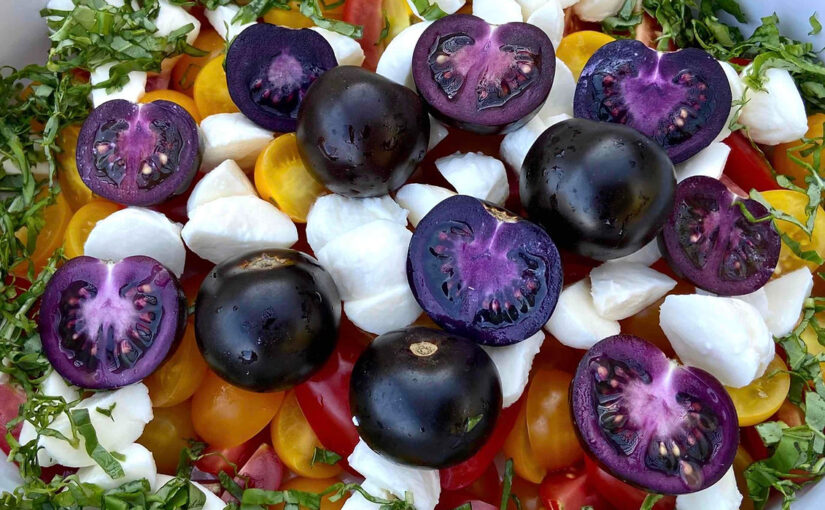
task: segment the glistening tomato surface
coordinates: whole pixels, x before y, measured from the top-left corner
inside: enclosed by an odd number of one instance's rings
[[[220,113],[232,113],[240,111],[230,97],[226,80],[226,75],[223,65],[224,55],[219,55],[208,62],[199,72],[193,86],[193,96],[198,112],[203,118]]]
[[[0,449],[3,453],[8,454],[9,448],[6,436],[8,431],[7,424],[18,416],[19,406],[25,402],[26,398],[25,394],[8,384],[0,384]],[[18,438],[23,423],[20,423],[11,430],[13,437]]]
[[[788,221],[777,219],[775,224],[780,233],[784,233],[799,243],[801,252],[814,251],[821,257],[825,257],[825,212],[820,205],[817,209],[812,235],[808,236],[800,227]],[[808,203],[807,195],[799,191],[784,190],[765,191],[762,195],[772,207],[792,216],[804,224],[808,216],[805,211]],[[799,257],[783,242],[781,248],[776,274],[785,274],[806,265],[813,272],[820,266],[817,262],[804,260]]]
[[[161,89],[148,92],[141,97],[139,103],[149,103],[158,100],[164,100],[176,103],[183,108],[192,116],[196,123],[200,123],[201,117],[194,100],[189,96],[181,92],[165,89]]]
[[[84,245],[91,231],[98,222],[120,209],[120,205],[101,199],[96,199],[82,206],[72,215],[65,232],[64,237],[64,254],[68,259],[80,256],[84,254]]]
[[[814,166],[814,154],[803,155],[798,147],[807,145],[802,140],[798,140],[793,142],[777,145],[774,149],[771,160],[776,171],[793,179],[794,183],[799,186],[805,187],[805,178],[809,175],[809,171],[803,166],[792,159],[792,157],[798,158],[809,165]],[[823,137],[823,124],[825,124],[825,113],[820,113],[808,117],[808,130],[804,138],[813,139],[817,139]],[[817,169],[820,175],[825,173],[825,158],[821,158]]]
[[[284,491],[293,490],[318,494],[340,481],[334,478],[317,479],[302,477],[296,477],[285,482],[279,489]],[[334,502],[330,500],[331,494],[321,498],[320,506],[320,510],[340,510],[350,495],[348,495]],[[280,504],[272,507],[273,510],[284,510],[284,504]]]
[[[593,461],[585,457],[586,470],[590,485],[594,488],[599,495],[617,510],[638,510],[646,497],[646,492],[631,486],[621,481],[604,471]],[[671,496],[666,496],[653,506],[654,510],[672,510],[675,506],[675,498]]]
[[[748,385],[742,388],[726,388],[732,399],[737,412],[740,427],[755,425],[766,420],[780,408],[787,397],[790,386],[790,376],[787,372],[787,367],[778,353],[768,366],[763,376],[756,379]]]
[[[382,32],[385,27],[385,15],[392,36],[410,25],[409,13],[406,3],[402,0],[346,0],[343,11],[343,21],[363,26],[363,36],[359,41],[365,54],[365,59],[363,66],[370,70],[374,70],[388,40],[382,39]]]
[[[556,51],[556,56],[564,62],[572,73],[575,79],[579,78],[583,68],[592,55],[600,48],[606,44],[615,40],[614,38],[601,32],[586,30],[581,30],[567,35],[562,39]]]
[[[61,191],[74,211],[95,198],[92,192],[81,179],[76,165],[76,148],[80,128],[80,124],[73,124],[61,130],[57,139],[61,152],[57,154],[58,170],[58,181],[61,187]]]
[[[738,130],[723,141],[731,150],[723,173],[740,187],[747,192],[753,189],[760,191],[773,190],[779,187],[776,182],[770,165],[762,152],[753,146],[751,141]]]
[[[540,369],[532,375],[526,403],[526,418],[529,441],[534,455],[540,464],[550,471],[571,466],[585,454],[579,445],[570,412],[569,387],[573,375],[557,370]]]
[[[205,65],[212,59],[223,53],[226,43],[222,37],[214,30],[205,26],[203,22],[201,30],[193,45],[193,46],[208,53],[203,56],[198,56],[182,55],[175,65],[172,71],[170,83],[171,88],[177,91],[185,93],[191,97],[193,93],[193,86],[196,78]]]
[[[192,423],[191,408],[191,402],[185,402],[173,407],[153,409],[153,418],[146,426],[138,442],[151,451],[155,460],[159,473],[174,475],[179,463],[181,451],[189,445],[189,441],[197,437]]]
[[[191,397],[199,387],[207,373],[207,366],[197,346],[194,330],[193,319],[189,319],[182,339],[177,348],[156,371],[143,381],[148,387],[153,406],[158,408],[175,406]]]
[[[324,449],[324,445],[319,441],[303,414],[293,392],[288,392],[280,410],[271,425],[272,444],[279,457],[290,470],[299,475],[310,478],[329,478],[338,475],[341,471],[341,467],[336,464],[331,465],[320,462],[313,463],[313,459],[316,449]]]
[[[547,471],[535,454],[530,444],[528,428],[526,416],[527,406],[522,405],[517,418],[513,429],[508,436],[503,446],[503,451],[506,456],[513,459],[514,466],[514,470],[519,476],[532,483],[540,483],[546,474]]]
[[[595,510],[606,510],[611,507],[595,490],[583,468],[580,466],[576,468],[572,468],[549,474],[542,482],[539,491],[545,510],[559,510],[580,509],[588,505]]]

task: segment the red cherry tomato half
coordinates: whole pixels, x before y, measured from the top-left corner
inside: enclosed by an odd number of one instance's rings
[[[581,466],[577,468],[570,468],[550,474],[543,480],[539,490],[540,497],[546,510],[578,509],[585,506],[591,506],[595,510],[607,510],[610,506],[589,483],[589,478]]]
[[[491,437],[485,444],[473,457],[457,465],[441,470],[440,475],[442,489],[446,491],[453,491],[467,487],[480,478],[492,463],[495,457],[502,448],[507,437],[514,426],[521,406],[521,401],[503,410],[499,417],[498,421]]]
[[[243,488],[253,488],[267,490],[276,490],[280,487],[284,472],[284,466],[276,455],[271,446],[267,444],[261,444],[239,471],[234,481]],[[225,502],[237,501],[232,495],[225,491],[221,497]]]
[[[754,147],[751,143],[742,133],[737,131],[723,141],[731,150],[723,173],[747,193],[752,189],[759,191],[765,191],[779,188],[774,177],[771,165],[762,153]]]
[[[25,402],[26,398],[25,394],[12,386],[7,384],[0,384],[0,448],[6,456],[9,452],[9,446],[6,437],[8,430],[6,426],[9,422],[18,416],[19,406]],[[20,431],[22,427],[22,421],[10,431],[15,439],[19,438]]]
[[[646,492],[623,482],[603,470],[591,459],[585,457],[586,473],[590,484],[598,494],[617,510],[638,510],[646,497]],[[675,506],[675,497],[667,496],[655,503],[654,510],[673,510]]]
[[[453,510],[467,502],[474,501],[483,501],[498,506],[501,499],[501,483],[498,472],[494,464],[490,464],[477,480],[467,487],[457,490],[447,490],[443,488],[437,505],[435,510]]]
[[[359,40],[365,55],[364,67],[370,70],[375,70],[382,51],[382,45],[378,43],[384,26],[384,20],[381,1],[371,0],[349,0],[344,4],[343,20],[349,23],[363,26],[363,37]]]
[[[236,469],[240,470],[247,462],[261,445],[268,441],[269,431],[267,426],[263,431],[248,441],[232,448],[220,449],[213,447],[209,447],[203,452],[203,456],[195,463],[195,467],[201,471],[217,477],[221,471],[231,476],[235,474]]]

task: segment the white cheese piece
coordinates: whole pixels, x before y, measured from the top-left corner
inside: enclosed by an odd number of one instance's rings
[[[503,406],[505,408],[518,401],[526,387],[534,358],[540,350],[546,335],[540,331],[524,340],[515,344],[504,346],[482,346],[492,360],[497,369],[502,388]]]
[[[82,396],[78,388],[67,383],[60,374],[53,370],[40,385],[40,394],[52,397],[61,397],[68,403],[78,400]]]
[[[545,2],[542,6],[532,12],[526,20],[527,23],[537,26],[544,31],[553,44],[554,48],[557,48],[564,34],[565,16],[563,9],[555,0],[550,0]],[[522,9],[524,8],[524,4],[522,0]],[[556,86],[554,81],[554,87]]]
[[[545,103],[539,111],[537,115],[548,127],[558,121],[552,122],[551,118],[564,114],[569,118],[573,116],[573,111],[574,95],[576,87],[576,82],[572,73],[564,62],[556,57],[555,75],[552,88]]]
[[[178,276],[183,273],[186,255],[185,248],[181,239],[181,225],[170,220],[164,214],[149,209],[137,207],[129,207],[115,212],[98,222],[91,231],[84,245],[84,254],[90,256],[105,260],[117,261],[130,256],[144,255],[155,259]]]
[[[524,160],[530,149],[537,139],[546,129],[555,124],[571,118],[569,115],[562,113],[542,120],[538,115],[532,119],[524,126],[513,132],[506,134],[500,146],[499,153],[502,158],[516,173],[520,172]]]
[[[448,136],[449,132],[447,128],[439,121],[430,115],[429,117],[430,121],[430,134],[428,144],[428,151],[430,151],[438,145]]]
[[[30,166],[30,170],[35,177],[48,177],[50,169],[48,162],[43,161]],[[22,172],[11,159],[7,159],[2,162],[2,168],[6,175],[20,175]]]
[[[743,497],[738,488],[735,477],[733,467],[731,467],[721,479],[711,486],[698,492],[680,495],[676,497],[676,510],[739,510]]]
[[[662,256],[659,248],[657,239],[654,239],[637,251],[625,256],[615,259],[610,260],[609,263],[622,263],[626,262],[631,263],[640,263],[649,266],[659,260]]]
[[[596,22],[600,22],[609,17],[617,14],[621,9],[626,0],[580,0],[573,7],[575,14],[581,19],[585,21]]]
[[[496,25],[500,25],[512,22],[524,22],[521,10],[521,6],[514,0],[474,0],[472,7],[472,14],[484,20],[488,23]]]
[[[95,108],[108,101],[118,99],[123,99],[135,103],[144,95],[146,91],[147,73],[143,71],[132,71],[128,73],[128,80],[120,89],[108,92],[106,88],[93,88],[91,92],[91,97],[92,103]],[[102,83],[110,79],[109,73],[114,64],[108,63],[99,66],[92,71],[90,75],[90,82],[92,86]]]
[[[115,479],[111,478],[98,464],[78,469],[77,475],[80,482],[92,484],[107,490],[116,488],[126,483],[143,479],[148,480],[153,491],[157,488],[155,484],[157,476],[157,469],[155,461],[151,452],[143,446],[136,442],[116,452],[121,456],[125,457],[125,460],[119,460],[125,476]]]
[[[773,280],[767,283],[763,288],[767,298],[768,309],[765,319],[772,336],[781,337],[790,333],[797,324],[804,301],[810,296],[813,288],[813,277],[808,267],[803,267]]]
[[[389,195],[367,198],[351,198],[336,194],[330,194],[319,197],[314,203],[307,217],[306,230],[307,240],[314,253],[318,253],[326,244],[350,231],[373,221],[382,219],[392,221],[403,227],[407,225],[407,211],[398,205]]]
[[[397,285],[382,293],[374,296],[361,299],[344,301],[344,312],[351,322],[364,331],[378,335],[410,325],[421,315],[422,311],[410,289],[409,284],[405,282]]]
[[[412,57],[417,41],[425,30],[431,25],[433,21],[416,23],[404,29],[389,43],[379,59],[375,72],[399,84],[404,85],[416,91],[416,88],[412,74]]]
[[[191,484],[202,493],[203,493],[206,499],[204,504],[201,508],[201,510],[222,510],[226,507],[227,503],[200,483],[192,481],[190,481]],[[158,474],[154,485],[152,486],[159,490],[174,478],[164,474]]]
[[[769,308],[768,297],[764,285],[763,287],[749,294],[744,295],[732,296],[730,297],[744,301],[757,309],[763,318],[767,319]],[[695,293],[699,295],[712,296],[717,296],[717,295],[699,287],[695,287]]]
[[[732,100],[731,110],[725,125],[715,139],[714,142],[719,142],[731,135],[730,124],[738,119],[741,108],[741,102],[745,86],[740,76],[730,63],[723,61],[718,61],[726,75],[731,90]]]
[[[660,326],[680,359],[685,364],[703,369],[718,379],[724,385],[738,388],[743,387],[762,375],[775,354],[774,340],[758,309],[737,298],[693,295],[669,295],[660,308]]]
[[[362,439],[347,459],[348,464],[366,479],[366,483],[372,488],[381,491],[386,491],[401,499],[408,493],[412,496],[416,510],[433,510],[438,502],[441,492],[439,471],[434,469],[414,467],[399,464],[385,458],[370,449]]]
[[[421,220],[432,208],[445,199],[455,195],[455,192],[442,187],[426,184],[412,183],[404,186],[397,191],[395,200],[398,204],[409,212],[409,220],[413,227],[416,227]]]
[[[330,274],[335,282],[342,300],[347,301],[373,297],[389,290],[396,286],[407,283],[406,262],[411,233],[406,227],[392,221],[382,219],[370,222],[333,239],[316,253],[319,262]]]
[[[200,206],[217,199],[232,196],[257,196],[255,188],[241,168],[232,160],[226,160],[209,172],[194,186],[187,202],[187,215],[191,216],[192,212]]]
[[[76,409],[88,409],[90,421],[95,430],[100,445],[110,451],[120,451],[136,441],[143,432],[145,426],[153,417],[152,409],[147,387],[142,382],[111,391],[97,393],[79,403]],[[82,467],[91,466],[96,463],[86,452],[84,438],[80,435],[77,449],[66,441],[55,437],[41,436],[39,443],[48,455],[55,459],[59,464],[69,467]],[[70,423],[65,414],[60,414],[49,427],[68,437],[72,435]],[[100,408],[112,412],[104,414],[96,410]]]
[[[515,0],[520,5],[522,12],[522,16],[524,20],[528,20],[531,15],[537,10],[549,3],[557,4],[561,9],[561,4],[556,0]]]
[[[592,299],[589,279],[586,278],[569,286],[562,291],[555,309],[551,317],[545,326],[545,330],[555,337],[562,344],[579,349],[588,349],[604,338],[615,335],[620,333],[620,325],[618,321],[607,319],[598,314]]]
[[[157,16],[153,21],[156,27],[155,35],[164,37],[181,28],[190,24],[193,25],[193,29],[188,32],[186,36],[186,40],[189,45],[193,44],[200,33],[201,23],[197,18],[181,7],[170,4],[167,0],[159,0],[159,7]],[[179,57],[164,59],[162,63],[162,73],[169,73]]]
[[[332,48],[337,61],[339,65],[345,65],[360,66],[365,59],[365,55],[358,41],[350,37],[319,27],[311,27],[312,30],[320,34],[329,43]]]
[[[429,5],[436,5],[439,9],[447,14],[452,14],[456,12],[465,5],[466,1],[464,0],[427,0]],[[414,15],[421,19],[424,19],[420,13],[412,0],[406,0],[409,6]]]
[[[656,271],[641,263],[611,262],[600,265],[590,272],[591,294],[596,311],[601,316],[607,319],[622,320],[638,313],[662,298],[675,287],[676,281],[663,274]]]
[[[18,466],[11,460],[9,460],[5,455],[0,461],[0,493],[6,492],[11,493],[16,489],[24,484],[24,482],[20,475]]]
[[[210,115],[202,120],[200,126],[204,142],[204,149],[201,170],[208,171],[227,159],[233,159],[243,170],[249,170],[254,167],[255,162],[259,154],[273,138],[273,133],[260,127],[241,113],[237,112]]]
[[[219,35],[225,40],[232,40],[246,28],[254,24],[254,22],[245,24],[239,24],[232,21],[240,10],[240,7],[236,5],[219,6],[213,10],[205,10],[204,13],[208,21]]]
[[[718,179],[722,176],[727,160],[731,150],[729,146],[721,142],[714,142],[696,154],[685,161],[674,166],[678,183],[690,177],[697,176],[706,176]]]
[[[803,101],[794,81],[790,74],[787,70],[776,68],[766,70],[763,84],[765,90],[757,90],[746,88],[743,96],[746,103],[742,106],[739,122],[747,128],[750,136],[755,142],[768,145],[776,145],[782,143],[791,142],[804,136],[808,129],[806,112]],[[743,70],[741,76],[745,76],[749,72],[749,67]]]
[[[188,247],[200,257],[217,264],[231,257],[239,256],[254,250],[273,248],[288,248],[298,241],[297,229],[290,218],[271,203],[254,196],[231,196],[214,200],[195,209],[181,232],[181,236]]]
[[[444,178],[452,185],[459,194],[468,195],[500,205],[504,203],[509,195],[509,188],[506,169],[500,160],[480,153],[456,153],[436,160],[435,165]]]

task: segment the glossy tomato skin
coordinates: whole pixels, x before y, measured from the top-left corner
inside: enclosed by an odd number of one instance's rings
[[[586,473],[591,484],[599,495],[617,510],[638,510],[646,497],[647,493],[642,490],[631,486],[619,480],[603,470],[593,461],[585,456]],[[666,496],[653,506],[654,510],[673,510],[675,506],[675,496]]]
[[[195,467],[199,470],[210,475],[217,477],[221,471],[231,476],[234,474],[236,469],[240,469],[260,446],[269,441],[269,434],[266,429],[259,434],[239,445],[229,448],[220,448],[212,446],[207,447],[204,451],[200,459],[195,462]]]
[[[363,37],[359,40],[365,55],[364,67],[370,70],[375,70],[384,45],[378,41],[384,25],[384,18],[382,12],[382,0],[347,0],[344,5],[343,20],[363,27]]]
[[[731,150],[723,173],[747,193],[753,189],[760,191],[774,190],[779,188],[774,177],[771,165],[762,153],[756,149],[741,131],[736,131],[723,141]]]
[[[595,510],[607,510],[612,508],[593,487],[587,474],[581,466],[577,466],[550,474],[542,481],[539,492],[545,510],[556,510],[579,509],[585,506],[591,506]]]
[[[0,449],[5,454],[9,454],[9,447],[6,436],[9,431],[6,425],[12,420],[18,416],[19,406],[26,401],[26,394],[8,384],[0,384]],[[18,439],[22,426],[22,422],[14,427],[11,431],[13,437]]]

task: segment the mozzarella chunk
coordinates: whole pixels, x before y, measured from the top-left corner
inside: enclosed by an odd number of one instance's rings
[[[188,247],[200,257],[217,264],[231,257],[239,256],[254,250],[273,248],[288,248],[298,241],[297,229],[289,217],[272,204],[254,196],[231,196],[211,201],[195,209],[181,232],[181,236]]]
[[[730,124],[738,119],[741,109],[741,102],[745,86],[740,76],[730,63],[723,61],[718,61],[728,80],[731,91],[732,99],[731,111],[725,124],[719,134],[714,141],[719,142],[731,135]]]
[[[203,119],[200,125],[204,143],[203,161],[201,167],[201,171],[208,171],[227,159],[232,159],[244,170],[252,169],[259,154],[273,138],[273,133],[260,127],[241,113],[236,112],[211,115]]]
[[[764,317],[772,336],[781,337],[790,333],[797,324],[804,301],[810,296],[813,288],[813,277],[808,267],[803,267],[780,277],[769,282],[763,287],[767,298],[767,313]]]
[[[472,7],[472,14],[491,24],[498,25],[513,22],[524,22],[521,10],[521,6],[514,0],[474,0]]]
[[[557,123],[572,118],[568,115],[562,113],[542,120],[538,115],[532,119],[524,126],[515,131],[508,134],[504,137],[500,146],[499,153],[502,158],[516,173],[520,172],[524,159],[532,146],[540,135],[548,128]]]
[[[385,458],[370,449],[364,441],[360,440],[347,460],[350,466],[366,479],[366,486],[380,494],[385,491],[390,493],[403,500],[407,492],[413,497],[416,510],[433,510],[438,502],[441,492],[439,471],[434,469],[414,467],[399,464]]]
[[[641,263],[611,262],[600,265],[590,272],[591,294],[596,311],[601,316],[607,319],[622,320],[638,313],[662,298],[675,287],[676,281],[663,274],[656,271]]]
[[[0,459],[0,493],[5,492],[12,493],[17,488],[25,484],[20,475],[18,466],[11,460],[4,456],[4,458]]]
[[[421,220],[432,208],[445,199],[455,195],[454,192],[445,188],[427,184],[411,183],[400,188],[396,194],[396,202],[409,212],[409,220],[413,227],[416,227]]]
[[[591,293],[589,278],[585,278],[564,289],[560,295],[555,309],[551,317],[545,326],[545,330],[555,337],[562,344],[579,349],[588,349],[604,338],[615,335],[620,333],[620,325],[617,321],[604,318],[599,315],[595,307]]]
[[[132,71],[128,73],[128,80],[120,89],[109,92],[106,88],[93,88],[91,92],[91,97],[92,103],[95,108],[108,101],[119,99],[123,99],[135,103],[144,95],[146,91],[147,73],[143,71]],[[109,73],[114,64],[108,63],[99,66],[92,71],[90,75],[90,82],[92,86],[105,82],[110,79]]]
[[[481,346],[491,358],[497,369],[502,388],[503,404],[504,409],[518,401],[526,387],[534,358],[540,350],[545,338],[545,333],[540,331],[524,340],[515,344],[504,346]]]
[[[428,144],[428,151],[432,150],[448,136],[449,132],[447,128],[439,121],[430,115],[429,117],[430,123],[430,134]]]
[[[404,85],[416,91],[416,88],[412,74],[412,58],[416,43],[424,31],[431,25],[433,21],[424,21],[410,26],[401,31],[386,47],[377,64],[376,73],[385,77],[399,84]]]
[[[764,90],[746,89],[743,96],[746,103],[742,106],[739,122],[746,127],[751,138],[758,143],[772,145],[794,141],[804,136],[808,129],[806,111],[800,94],[793,79],[787,70],[772,67],[765,72],[764,81]],[[742,77],[750,71],[748,66],[742,72]]]
[[[545,5],[549,3],[554,3],[561,8],[561,4],[556,0],[515,0],[520,5],[522,12],[522,16],[524,20],[528,20],[531,15],[536,11]]]
[[[77,473],[80,482],[96,485],[106,490],[115,488],[126,483],[143,479],[148,481],[153,490],[156,489],[155,484],[157,476],[157,468],[152,453],[142,445],[134,443],[116,452],[125,458],[125,460],[119,460],[125,476],[116,479],[112,478],[97,464],[79,469]]]
[[[685,364],[703,369],[718,379],[724,385],[738,388],[746,386],[755,379],[763,375],[775,352],[774,341],[763,318],[756,308],[740,299],[692,294],[688,295],[669,295],[660,308],[660,326],[680,359]]]
[[[694,510],[698,509],[709,510],[739,510],[743,497],[737,486],[733,468],[732,466],[721,479],[711,486],[698,492],[683,494],[676,497],[676,510]]]
[[[188,32],[186,36],[186,40],[189,45],[193,44],[200,32],[201,24],[199,20],[181,7],[170,4],[167,0],[159,0],[159,7],[157,16],[153,21],[156,27],[156,35],[164,37],[181,28],[190,24],[193,25],[193,29]],[[162,63],[162,74],[168,74],[180,57],[165,58]]]
[[[570,70],[562,60],[556,58],[555,74],[552,88],[545,103],[539,111],[537,115],[548,127],[561,120],[551,121],[552,118],[563,114],[569,118],[573,116],[574,95],[576,87],[576,82]]]
[[[231,5],[219,6],[213,10],[205,10],[204,13],[208,21],[219,35],[225,40],[232,40],[246,28],[254,24],[254,22],[245,24],[232,23],[240,8],[238,5]]]
[[[411,291],[408,283],[401,283],[382,293],[370,297],[344,302],[344,312],[351,322],[364,331],[378,335],[410,325],[421,315],[422,311]]]
[[[732,296],[730,297],[744,301],[757,309],[763,318],[767,318],[769,311],[769,307],[767,294],[765,291],[765,286],[749,294],[744,295]],[[696,287],[695,290],[697,295],[713,296],[717,295],[699,287]]]
[[[84,245],[84,254],[101,259],[115,261],[131,256],[141,255],[150,257],[158,261],[178,276],[183,273],[186,253],[181,237],[181,225],[171,221],[163,214],[149,209],[137,207],[130,207],[118,211],[99,221],[91,231]]]
[[[200,483],[189,480],[189,483],[205,495],[205,500],[204,504],[201,508],[201,510],[222,510],[226,507],[227,503]],[[175,478],[164,474],[158,474],[153,486],[156,491],[160,489],[169,482]]]
[[[136,441],[143,432],[145,426],[153,417],[152,409],[147,387],[140,382],[112,391],[100,392],[80,402],[75,409],[88,409],[91,424],[95,429],[100,446],[110,451],[120,451]],[[69,442],[55,437],[41,436],[39,444],[57,463],[69,467],[83,467],[96,465],[95,461],[87,454],[85,447],[85,439],[78,435],[78,447],[74,448]],[[71,427],[67,415],[61,414],[48,427],[61,433],[66,437],[72,437]],[[98,409],[111,410],[111,417],[96,410]]]
[[[461,153],[457,152],[452,155],[435,160],[435,165],[444,178],[454,187],[459,194],[468,195],[500,205],[504,203],[509,195],[509,188],[506,170],[503,163],[498,159],[479,153]]]
[[[697,176],[706,176],[718,179],[722,176],[727,160],[731,150],[729,146],[721,142],[714,142],[690,158],[683,162],[675,165],[677,182],[680,182],[690,177]]]
[[[75,401],[79,399],[81,395],[78,388],[67,383],[60,374],[53,370],[46,378],[40,386],[40,394],[53,397],[62,397],[66,403]]]
[[[527,23],[537,26],[544,31],[553,44],[554,48],[557,48],[564,34],[565,16],[562,7],[554,0],[550,0],[545,2],[542,6],[532,12],[529,17],[525,17]],[[522,1],[522,10],[524,10],[524,2]],[[557,85],[554,80],[554,87]]]
[[[640,263],[649,266],[659,260],[662,256],[659,248],[657,239],[654,239],[637,251],[625,256],[615,259],[610,260],[609,263]]]
[[[373,221],[350,231],[332,240],[316,253],[319,262],[330,274],[335,282],[342,300],[347,301],[373,297],[402,284],[407,284],[406,265],[407,252],[412,233],[405,227],[393,221],[380,219]]]
[[[314,253],[318,253],[326,244],[352,230],[376,220],[389,220],[403,227],[407,225],[407,211],[401,207],[388,195],[369,198],[351,198],[335,194],[320,196],[313,205],[307,217],[306,230],[307,240]]]
[[[32,173],[36,177],[48,177],[50,170],[48,162],[42,161],[44,162],[39,162],[29,167]],[[22,172],[11,159],[7,159],[2,162],[2,168],[6,175],[20,175]]]
[[[360,66],[365,59],[365,55],[358,41],[350,37],[319,27],[311,27],[312,30],[320,34],[329,43],[333,50],[336,59],[339,65],[347,65]]]
[[[435,5],[442,11],[448,14],[452,14],[458,11],[467,2],[464,0],[427,0],[430,6]],[[406,0],[413,14],[421,19],[424,19],[420,13],[412,0]]]
[[[187,202],[187,215],[191,216],[192,212],[200,206],[217,199],[232,196],[257,196],[255,188],[241,168],[232,160],[226,160],[209,172],[194,186]]]
[[[580,0],[573,7],[575,14],[584,21],[596,22],[600,22],[609,17],[617,14],[621,9],[626,0]]]

